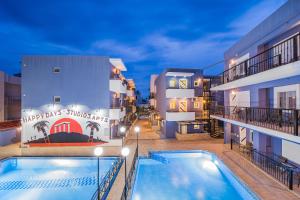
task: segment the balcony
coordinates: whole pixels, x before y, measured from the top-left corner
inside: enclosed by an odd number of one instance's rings
[[[211,117],[217,119],[224,121],[254,130],[277,137],[280,137],[284,139],[300,143],[300,110],[292,109],[263,108],[252,107],[234,107],[228,106],[226,107],[222,106],[218,106],[211,109]],[[284,135],[281,134],[284,133]]]
[[[166,120],[169,121],[194,121],[195,119],[195,112],[166,112]]]
[[[127,96],[131,97],[135,97],[135,91],[133,90],[127,90]]]
[[[244,86],[257,84],[261,83],[290,77],[300,75],[300,68],[298,67],[300,64],[299,57],[300,43],[300,34],[299,34],[287,39],[264,51],[236,65],[225,71],[221,75],[221,80],[220,84],[216,86],[211,88],[211,90],[226,90]]]
[[[194,98],[195,96],[195,90],[193,89],[167,89],[166,92],[166,98]]]
[[[109,87],[111,92],[113,92],[125,94],[127,93],[127,89],[126,84],[124,81],[120,80],[110,80],[110,84]]]

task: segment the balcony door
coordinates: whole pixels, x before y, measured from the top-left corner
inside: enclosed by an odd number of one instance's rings
[[[187,89],[188,87],[188,83],[187,79],[179,79],[179,88],[182,89]]]
[[[179,112],[187,112],[187,100],[182,100],[180,101],[179,102]]]
[[[296,91],[290,91],[288,92],[279,92],[278,96],[279,98],[279,106],[280,108],[291,109],[296,109]]]
[[[187,134],[187,125],[180,125],[181,131],[180,129],[181,133],[182,134]]]

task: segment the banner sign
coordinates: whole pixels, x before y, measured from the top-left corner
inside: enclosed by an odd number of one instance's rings
[[[51,144],[64,144],[69,145],[81,143],[97,144],[108,143],[110,139],[109,120],[109,111],[104,109],[97,110],[91,112],[74,110],[74,109],[65,108],[63,109],[58,109],[54,111],[32,110],[23,110],[21,122],[22,124],[22,143],[31,146],[51,146]]]

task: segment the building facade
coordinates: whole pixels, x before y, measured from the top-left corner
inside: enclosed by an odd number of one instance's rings
[[[12,76],[8,75],[3,72],[0,72],[0,122],[12,120],[19,120],[21,116],[21,78],[17,76]]]
[[[155,100],[156,89],[155,82],[158,76],[157,74],[152,74],[150,77],[150,90],[149,103],[151,108],[155,108],[156,106],[156,98]]]
[[[196,69],[167,69],[156,78],[155,83],[155,89],[152,95],[153,95],[155,99],[154,110],[150,116],[152,123],[152,125],[159,126],[161,130],[162,136],[169,138],[176,138],[180,140],[198,139],[208,134],[210,125],[209,120],[209,104],[211,103],[210,86],[210,78],[205,78],[203,75],[202,70]]]
[[[120,143],[119,126],[125,121],[127,101],[128,83],[122,73],[127,70],[121,59],[98,56],[24,56],[22,62],[22,144],[31,146],[38,145],[51,145],[57,143],[62,143],[68,145],[79,144],[85,145],[104,144],[117,145]]]
[[[300,129],[299,131],[300,114],[300,37],[299,33],[300,29],[300,1],[294,0],[290,0],[246,35],[229,49],[225,53],[225,70],[222,74],[222,83],[217,86],[211,88],[212,91],[224,91],[224,107],[217,107],[212,110],[211,117],[225,122],[225,142],[234,141],[241,145],[251,147],[268,155],[273,155],[286,158],[291,162],[300,164]]]

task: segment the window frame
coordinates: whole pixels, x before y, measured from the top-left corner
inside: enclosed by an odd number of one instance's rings
[[[54,74],[59,74],[61,71],[61,67],[54,67],[53,66],[52,71]]]
[[[61,102],[61,96],[53,96],[53,103],[56,104],[60,104]],[[59,101],[56,101],[56,99],[59,99]]]

